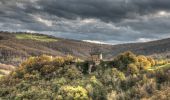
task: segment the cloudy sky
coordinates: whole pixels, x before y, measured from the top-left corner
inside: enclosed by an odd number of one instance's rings
[[[0,0],[0,31],[17,31],[36,32],[48,34],[53,35],[59,37],[82,40],[94,41],[98,41],[106,43],[111,43],[113,44],[131,42],[143,42],[158,39],[166,38],[170,37],[170,0]]]

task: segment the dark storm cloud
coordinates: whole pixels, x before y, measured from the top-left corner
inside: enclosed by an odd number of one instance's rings
[[[76,39],[83,40],[93,40],[106,42],[111,43],[117,43],[141,41],[146,41],[150,40],[163,38],[170,37],[170,8],[169,3],[170,5],[170,0],[0,0],[0,30],[17,31],[23,31],[38,32],[42,33],[51,34],[59,37]]]
[[[43,5],[44,11],[58,16],[61,17],[69,18],[73,19],[78,17],[87,18],[98,18],[107,21],[119,21],[120,19],[129,18],[134,18],[141,15],[145,15],[151,13],[153,13],[159,10],[165,10],[169,11],[170,8],[169,3],[170,5],[170,0],[47,0],[40,0],[38,3],[41,5]]]

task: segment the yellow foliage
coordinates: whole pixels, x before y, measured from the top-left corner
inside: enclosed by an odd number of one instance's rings
[[[46,74],[51,73],[55,71],[55,67],[51,65],[46,65],[42,67],[40,71],[42,72],[40,73]]]
[[[142,62],[147,61],[147,57],[143,56],[144,55],[140,55],[136,58],[138,58],[138,62]]]
[[[138,64],[140,69],[145,69],[145,70],[151,67],[152,66],[151,62],[147,59],[148,58],[142,55],[141,55],[139,56],[138,57]]]
[[[54,64],[57,66],[62,66],[64,63],[65,62],[63,57],[57,57],[53,59]]]
[[[151,64],[151,66],[155,66],[156,63],[154,59],[150,57],[147,57],[147,59]]]
[[[69,64],[74,61],[74,57],[70,55],[66,55],[68,56],[64,58],[65,62],[65,63]]]
[[[92,76],[90,79],[91,82],[94,83],[98,83],[98,82],[95,76]]]
[[[133,74],[138,74],[139,70],[135,64],[129,64],[128,67],[127,71],[128,69],[128,73]]]
[[[80,86],[75,87],[71,86],[63,86],[59,89],[58,96],[56,98],[57,100],[61,99],[59,100],[89,100],[88,94],[87,90]]]

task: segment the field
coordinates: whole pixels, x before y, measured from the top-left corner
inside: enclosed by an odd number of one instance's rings
[[[154,70],[164,69],[165,70],[170,68],[170,63],[167,64],[159,66],[152,67],[148,69],[149,71]]]
[[[41,35],[29,34],[16,34],[16,38],[19,39],[30,39],[43,42],[54,42],[58,41],[58,40],[50,37]]]
[[[0,64],[0,78],[5,75],[7,75],[12,71],[16,68],[15,67],[10,65]]]

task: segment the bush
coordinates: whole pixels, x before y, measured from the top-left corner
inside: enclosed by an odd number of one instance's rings
[[[43,55],[39,57],[33,57],[29,58],[26,62],[22,63],[19,69],[21,69],[19,70],[25,73],[30,73],[34,71],[36,71],[40,72],[41,68],[45,66],[46,65],[50,65],[48,64],[52,63],[52,57],[50,56]]]
[[[33,99],[31,100],[43,99],[47,99],[51,97],[51,93],[50,92],[40,88],[34,87],[32,87],[27,90],[29,91],[22,91],[21,93],[15,94],[17,95],[13,98],[16,100],[24,100],[22,99],[27,100]]]
[[[128,66],[127,73],[130,74],[134,75],[135,74],[139,74],[139,70],[138,67],[134,64],[129,64]]]
[[[64,58],[60,57],[55,57],[57,58],[54,58],[53,62],[54,66],[56,66],[60,67],[64,65],[65,61],[64,62]]]
[[[138,59],[138,65],[140,69],[144,69],[145,70],[151,67],[151,63],[152,62],[148,61],[147,57],[146,57],[142,55],[141,55],[137,57]]]
[[[170,75],[169,77],[170,73],[166,73],[166,72],[160,69],[161,70],[157,70],[155,74],[157,75],[155,75],[158,83],[163,83],[167,81],[170,81]]]
[[[156,61],[152,58],[151,57],[147,57],[147,59],[151,64],[151,66],[155,66],[156,65]]]
[[[113,60],[114,66],[120,70],[125,72],[128,71],[128,74],[137,74],[141,71],[143,70],[147,70],[149,68],[153,66],[155,66],[156,63],[155,60],[150,57],[147,57],[143,55],[139,55],[139,56],[136,55],[131,52],[126,52],[124,53],[119,55]]]
[[[132,63],[136,63],[137,62],[137,58],[136,55],[135,55],[131,52],[126,52],[122,54],[121,54],[114,59],[114,66],[118,67],[118,69],[125,71],[123,70],[127,70],[127,66]]]
[[[150,99],[153,100],[169,100],[170,98],[170,94],[169,90],[170,92],[170,87],[167,87],[161,90],[156,92]]]
[[[93,94],[90,96],[94,99],[99,100],[106,100],[107,96],[106,98],[106,90],[102,83],[94,76],[91,76],[90,78],[90,82],[86,87],[87,89],[88,85],[91,86],[91,87],[90,91],[88,87],[89,94]],[[92,90],[94,90],[90,92],[91,88]]]
[[[63,76],[68,78],[72,80],[73,79],[81,78],[82,74],[76,67],[77,66],[65,66],[63,70]]]
[[[63,86],[60,88],[56,97],[57,100],[87,100],[91,99],[88,97],[88,93],[86,89],[80,86],[75,87],[77,86],[69,86],[65,85],[67,86]]]

